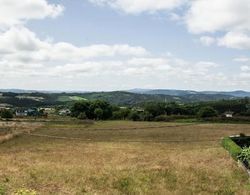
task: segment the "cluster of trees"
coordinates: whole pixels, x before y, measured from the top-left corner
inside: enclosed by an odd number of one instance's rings
[[[112,107],[110,104],[104,101],[97,100],[95,101],[80,101],[75,103],[71,109],[72,116],[81,119],[88,119],[105,120],[110,119],[112,116],[112,111],[113,113]]]
[[[115,105],[112,105],[105,101],[100,100],[96,100],[94,101],[81,101],[74,103],[74,104],[71,109],[71,115],[72,117],[76,117],[79,119],[83,119],[102,120],[106,120],[110,119],[117,120],[141,120],[141,117],[136,109],[124,107],[119,107]]]
[[[98,100],[94,101],[81,101],[77,102],[73,105],[71,110],[72,116],[81,119],[89,119],[102,120],[113,119],[122,120],[147,121],[157,121],[166,120],[172,117],[206,118],[220,116],[225,112],[230,111],[239,116],[250,116],[250,100],[246,98],[247,99],[235,100],[226,100],[210,102],[193,103],[181,104],[174,102],[169,103],[165,102],[148,102],[143,104],[138,107],[120,107],[110,104],[105,101]]]

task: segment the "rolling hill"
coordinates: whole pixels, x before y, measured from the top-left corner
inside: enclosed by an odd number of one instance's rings
[[[76,101],[95,100],[104,100],[110,103],[122,106],[133,106],[138,105],[142,103],[151,101],[160,102],[174,102],[185,103],[190,102],[211,101],[215,101],[223,99],[230,100],[240,98],[231,95],[219,94],[209,94],[185,92],[176,90],[168,93],[165,91],[163,95],[161,91],[156,92],[144,93],[134,93],[122,91],[104,92],[78,93],[49,93],[33,92],[20,93],[4,92],[0,93],[0,104],[9,104],[16,107],[33,107],[61,105],[70,104]]]

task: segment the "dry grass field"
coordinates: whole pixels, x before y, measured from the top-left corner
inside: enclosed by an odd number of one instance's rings
[[[114,121],[91,123],[81,123],[73,121],[65,123],[55,122],[48,122],[38,127],[34,124],[27,123],[22,127],[38,129],[17,137],[0,145],[0,195],[1,190],[7,194],[12,194],[21,188],[33,190],[42,195],[52,194],[165,194],[250,194],[250,184],[247,175],[228,154],[220,145],[220,140],[223,136],[241,133],[250,134],[250,125],[228,124],[201,124],[137,122]]]
[[[1,121],[0,122],[0,143],[2,143],[14,138],[26,132],[27,133],[34,131],[38,128],[42,126],[42,124],[37,122],[29,123],[25,122]]]

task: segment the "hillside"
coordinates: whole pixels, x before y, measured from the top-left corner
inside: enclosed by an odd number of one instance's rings
[[[81,93],[43,93],[39,92],[19,93],[14,93],[6,92],[0,93],[0,104],[9,104],[16,107],[30,107],[45,106],[62,105],[69,104],[76,101],[83,100],[98,100],[96,99],[104,100],[113,104],[124,106],[131,106],[138,105],[142,103],[151,101],[160,102],[164,101],[167,102],[190,102],[211,101],[215,101],[223,99],[229,100],[230,99],[235,99],[236,97],[228,95],[218,94],[200,94],[202,93],[194,94],[196,93],[190,94],[175,95],[153,94],[145,94],[133,93],[121,91],[116,91],[112,92],[103,92]]]

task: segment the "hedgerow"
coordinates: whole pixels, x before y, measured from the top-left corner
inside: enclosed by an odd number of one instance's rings
[[[235,143],[230,137],[227,137],[223,138],[222,142],[222,146],[226,149],[235,160],[238,160],[238,156],[241,154],[242,148]]]

